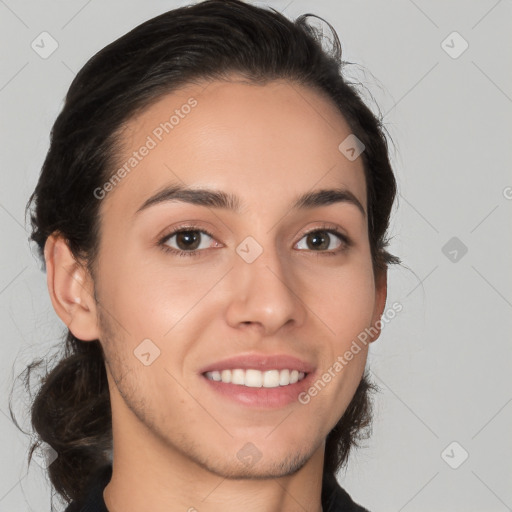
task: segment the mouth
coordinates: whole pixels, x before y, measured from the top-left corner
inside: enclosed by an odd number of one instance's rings
[[[315,366],[294,356],[284,355],[246,354],[213,363],[201,369],[200,373],[208,387],[217,396],[248,406],[262,408],[279,408],[298,401],[298,395],[308,387],[316,370]]]
[[[226,384],[233,384],[253,388],[274,388],[291,385],[303,380],[307,374],[296,369],[274,369],[263,371],[256,369],[245,369],[238,368],[234,369],[227,369],[220,371],[213,371],[205,372],[204,376],[211,381],[222,382]]]

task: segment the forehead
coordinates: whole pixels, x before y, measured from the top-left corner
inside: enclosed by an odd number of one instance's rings
[[[189,85],[164,96],[126,123],[120,135],[121,149],[118,153],[115,169],[117,177],[102,206],[108,203],[108,208],[134,212],[149,195],[170,184],[209,187],[231,192],[244,198],[244,204],[261,206],[264,202],[286,202],[288,196],[293,197],[314,188],[342,186],[353,192],[366,209],[366,189],[362,159],[348,160],[338,147],[351,133],[349,125],[331,101],[311,88],[286,81],[273,81],[263,85],[249,84],[240,80],[231,80]]]

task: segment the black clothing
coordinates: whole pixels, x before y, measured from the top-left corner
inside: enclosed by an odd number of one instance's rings
[[[84,499],[81,503],[77,502],[73,502],[66,508],[65,512],[109,512],[105,504],[103,497],[103,490],[110,481],[112,474],[112,465],[107,465],[100,470],[90,479],[86,494]],[[324,475],[321,500],[322,502],[323,512],[369,512],[368,510],[357,504],[353,501],[349,495],[338,483],[334,477]]]

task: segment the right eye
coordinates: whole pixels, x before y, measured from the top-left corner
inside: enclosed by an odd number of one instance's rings
[[[206,240],[202,241],[205,235],[211,239],[214,237],[208,231],[191,226],[185,228],[181,227],[164,236],[159,242],[165,252],[172,253],[181,256],[195,256],[200,255],[200,251],[203,251],[208,248],[211,243]],[[170,246],[169,243],[172,239],[176,239],[173,242],[177,247]]]

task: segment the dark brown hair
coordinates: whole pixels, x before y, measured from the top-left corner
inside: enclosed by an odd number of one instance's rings
[[[64,237],[77,260],[84,261],[93,276],[100,236],[99,201],[94,199],[93,191],[109,180],[114,172],[119,130],[131,118],[166,94],[195,81],[224,80],[233,72],[253,83],[263,84],[276,79],[283,79],[312,88],[326,95],[347,121],[352,131],[364,144],[363,160],[367,191],[369,241],[375,275],[386,271],[388,264],[401,262],[385,250],[390,242],[386,237],[392,207],[397,192],[382,121],[365,104],[356,89],[344,76],[343,67],[350,63],[342,61],[340,42],[333,27],[317,16],[306,14],[292,22],[275,10],[262,8],[236,0],[209,0],[172,10],[147,21],[107,46],[91,58],[74,78],[51,133],[51,143],[36,187],[27,204],[31,214],[32,234],[45,270],[44,247],[48,236],[57,231]],[[58,452],[58,457],[48,468],[50,479],[57,492],[67,501],[79,499],[90,476],[110,461],[109,451],[112,447],[111,410],[103,353],[99,340],[83,343],[68,330],[62,356],[50,371],[46,371],[31,407],[31,422],[39,440],[30,447],[29,460],[41,440]],[[334,474],[346,461],[351,447],[367,435],[371,422],[370,392],[378,388],[364,375],[345,414],[327,437],[324,472]],[[333,38],[326,49],[323,34],[310,22],[319,19],[329,27]],[[21,376],[29,383],[31,372],[44,363],[41,359],[28,366]]]

